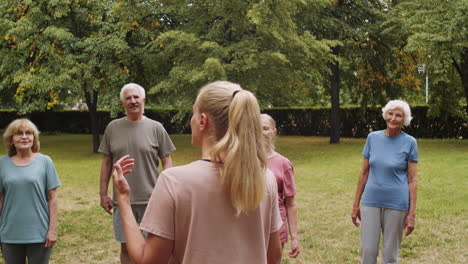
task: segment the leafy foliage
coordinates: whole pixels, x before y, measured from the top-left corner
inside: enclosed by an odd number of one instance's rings
[[[3,58],[1,66],[2,81],[0,89],[14,91],[13,93],[21,112],[27,112],[36,109],[50,109],[54,107],[59,107],[59,102],[71,103],[81,97],[90,99],[93,94],[104,94],[119,86],[128,78],[127,55],[129,48],[115,18],[108,12],[111,1],[85,1],[71,0],[67,1],[7,1],[3,2],[5,13],[1,18],[3,39],[1,52]],[[87,100],[88,104],[97,104],[97,100]]]
[[[198,88],[208,82],[220,79],[226,79],[239,83],[244,87],[255,92],[264,105],[287,105],[304,103],[305,95],[314,93],[315,87],[321,84],[327,61],[331,59],[328,42],[317,40],[310,32],[298,30],[292,18],[306,5],[303,1],[212,1],[205,0],[182,4],[178,1],[160,1],[165,13],[170,19],[163,21],[173,27],[162,34],[148,45],[148,51],[153,55],[152,60],[160,62],[149,70],[155,73],[153,83],[157,83],[150,92],[162,95],[160,100],[181,106],[192,100]]]
[[[0,107],[15,107],[21,114],[33,111],[68,108],[78,102],[86,103],[89,109],[96,148],[98,132],[97,109],[120,109],[118,91],[125,82],[136,82],[149,89],[147,105],[169,106],[187,110],[201,85],[218,79],[236,82],[255,93],[264,107],[285,106],[333,105],[334,136],[339,138],[340,121],[339,116],[340,103],[367,105],[383,104],[390,99],[401,98],[413,103],[422,103],[422,75],[417,76],[417,66],[423,64],[429,65],[431,109],[428,113],[435,116],[447,112],[466,119],[466,111],[461,105],[463,94],[468,98],[468,86],[467,1],[447,0],[254,0],[127,0],[49,0],[2,0],[0,6]]]
[[[409,0],[402,2],[396,6],[393,12],[397,20],[398,31],[405,32],[407,39],[406,50],[413,51],[419,51],[423,54],[417,63],[428,65],[430,77],[432,81],[433,92],[431,98],[431,103],[436,106],[448,109],[453,108],[453,105],[459,105],[461,98],[465,97],[465,103],[468,102],[468,44],[467,40],[468,32],[468,22],[467,18],[468,6],[468,1],[446,0],[442,1],[432,0]]]

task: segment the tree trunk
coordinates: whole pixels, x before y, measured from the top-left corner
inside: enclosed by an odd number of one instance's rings
[[[468,48],[463,48],[463,51],[461,55],[461,62],[458,62],[455,57],[452,57],[452,64],[455,68],[460,77],[464,90],[465,101],[468,106]]]
[[[91,91],[91,93],[87,91],[84,92],[85,95],[86,103],[88,107],[89,114],[91,127],[91,131],[93,140],[92,145],[93,143],[93,152],[96,153],[98,152],[99,144],[99,140],[98,119],[97,112],[98,92],[96,91]]]
[[[340,62],[336,61],[331,64],[331,71],[332,73],[330,81],[331,87],[331,105],[332,103],[330,121],[331,119],[330,138],[330,144],[338,144],[340,140],[340,105],[339,96],[340,82],[339,67],[339,63]],[[332,49],[332,52],[335,56],[339,57],[340,48],[341,47],[337,46]]]
[[[468,48],[465,47],[463,50],[461,68],[461,72],[460,72],[463,88],[464,86],[464,90],[465,100],[468,106]]]

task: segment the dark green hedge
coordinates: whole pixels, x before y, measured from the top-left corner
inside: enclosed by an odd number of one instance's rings
[[[330,124],[330,108],[324,107],[322,108],[279,108],[265,109],[264,112],[270,114],[276,121],[280,133],[286,135],[329,136]],[[409,134],[419,138],[468,138],[468,119],[459,117],[442,112],[440,117],[432,117],[428,115],[429,108],[426,106],[414,106],[412,110],[413,119],[410,126],[404,129]],[[384,129],[386,125],[382,116],[381,107],[371,107],[364,109],[360,107],[343,107],[340,112],[341,120],[341,136],[346,137],[366,137],[369,132],[377,130]]]
[[[280,134],[285,135],[329,136],[330,125],[329,118],[331,109],[327,107],[319,108],[273,108],[265,109],[264,112],[269,114],[276,120],[278,128]],[[445,113],[441,113],[439,118],[435,118],[428,115],[429,108],[425,106],[412,106],[413,119],[410,126],[404,129],[410,134],[419,138],[468,138],[468,123],[466,119]],[[33,112],[27,115],[39,128],[43,132],[90,133],[89,114],[84,111],[73,111],[42,112]],[[360,107],[342,107],[341,112],[341,137],[365,137],[371,131],[385,128],[385,123],[382,117],[380,107],[371,107],[364,109]],[[190,133],[189,123],[191,113],[181,113],[173,109],[164,109],[153,108],[145,110],[145,115],[162,123],[170,134],[184,133]],[[9,122],[19,117],[16,112],[8,110],[0,110],[0,128],[5,128]],[[101,134],[111,119],[109,111],[98,111],[99,130]]]
[[[73,110],[38,112],[34,112],[20,116],[15,112],[10,110],[0,110],[0,129],[4,129],[13,120],[20,117],[26,117],[36,124],[36,125],[41,132],[87,133],[91,133],[91,128],[89,114],[87,111],[77,111]],[[189,125],[187,125],[190,119],[185,114],[181,122],[172,122],[172,118],[179,112],[172,109],[154,109],[145,109],[145,115],[162,123],[169,133],[190,133]],[[103,133],[108,123],[112,120],[110,111],[98,111],[98,127],[101,134]],[[121,112],[116,118],[124,116]]]

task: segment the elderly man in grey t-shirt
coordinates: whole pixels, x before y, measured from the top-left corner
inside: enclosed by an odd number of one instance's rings
[[[161,123],[150,119],[144,116],[145,90],[138,84],[130,83],[123,86],[120,93],[120,97],[122,104],[126,111],[126,117],[114,120],[110,122],[106,129],[98,151],[104,154],[102,162],[100,177],[100,196],[101,206],[111,215],[114,208],[114,230],[116,240],[121,243],[121,263],[132,263],[127,251],[125,238],[121,222],[120,213],[115,196],[111,199],[108,194],[108,187],[111,175],[113,164],[124,155],[129,155],[136,160],[132,173],[126,176],[128,182],[132,191],[130,196],[133,212],[138,223],[140,223],[159,174],[158,167],[160,159],[164,170],[172,166],[172,162],[170,154],[175,148],[170,138]]]

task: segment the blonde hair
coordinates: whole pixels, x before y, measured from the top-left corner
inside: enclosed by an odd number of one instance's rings
[[[17,153],[14,145],[12,141],[14,135],[21,129],[28,129],[32,131],[34,136],[32,150],[32,152],[36,153],[40,151],[39,133],[40,133],[36,126],[28,119],[25,118],[21,119],[17,119],[11,122],[7,127],[3,135],[4,145],[8,155],[13,157]]]
[[[275,137],[277,136],[277,132],[276,123],[274,119],[269,115],[265,113],[261,114],[261,119],[264,119],[269,121],[272,126],[273,130],[274,128],[275,133]],[[274,150],[275,150],[275,147],[274,142],[275,141],[271,142],[271,149]]]
[[[201,88],[195,103],[198,107],[200,113],[206,113],[213,121],[213,134],[217,142],[210,153],[211,159],[218,167],[220,174],[220,181],[224,190],[230,193],[231,201],[238,215],[245,213],[258,207],[266,193],[266,185],[264,173],[266,168],[266,157],[264,149],[260,118],[260,109],[256,97],[250,92],[242,89],[239,85],[225,81],[217,81],[208,84]]]

